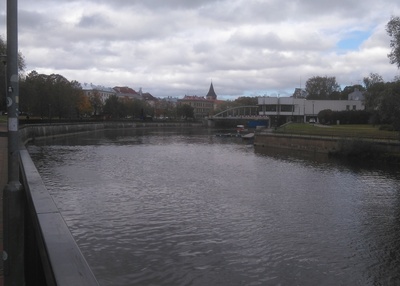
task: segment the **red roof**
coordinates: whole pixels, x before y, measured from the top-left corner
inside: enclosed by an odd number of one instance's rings
[[[118,87],[118,86],[113,88],[117,93],[128,94],[138,95],[138,93],[136,91],[129,87]]]
[[[206,98],[194,95],[195,96],[191,96],[185,95],[186,96],[182,99],[185,100],[193,100],[204,101],[208,100]]]

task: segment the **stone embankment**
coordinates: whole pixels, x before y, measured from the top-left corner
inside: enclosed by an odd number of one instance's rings
[[[48,137],[52,137],[95,131],[111,129],[113,130],[118,129],[130,128],[153,127],[198,127],[203,125],[200,123],[178,122],[149,122],[143,123],[129,122],[106,122],[102,123],[93,123],[71,124],[58,124],[36,125],[29,125],[21,126],[19,130],[20,137],[23,143],[36,139]]]
[[[254,141],[255,146],[278,148],[283,148],[302,151],[310,151],[318,153],[323,153],[333,155],[351,157],[381,157],[394,156],[399,157],[400,151],[400,140],[381,140],[373,139],[351,138],[334,137],[324,136],[299,135],[291,134],[279,134],[268,132],[257,132]]]

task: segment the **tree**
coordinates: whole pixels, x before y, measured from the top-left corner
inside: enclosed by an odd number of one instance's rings
[[[77,101],[77,112],[79,117],[81,117],[83,115],[88,115],[91,113],[92,109],[92,107],[90,103],[89,98],[82,93],[78,96]]]
[[[364,77],[363,81],[366,88],[366,92],[364,95],[364,104],[367,110],[371,112],[373,117],[372,120],[374,123],[378,123],[375,112],[379,107],[379,103],[381,98],[381,92],[384,90],[385,86],[382,76],[376,73],[370,73],[369,77]]]
[[[234,102],[236,106],[254,106],[258,104],[258,97],[238,97]]]
[[[392,16],[390,20],[387,24],[386,26],[386,30],[389,36],[392,38],[390,42],[391,51],[388,55],[391,64],[396,64],[399,69],[400,67],[400,17],[396,16]]]
[[[123,104],[118,98],[116,95],[111,95],[105,102],[103,110],[103,112],[113,117],[113,118],[117,118],[124,117],[124,108]]]
[[[177,113],[178,117],[181,117],[186,119],[190,118],[194,118],[194,108],[191,106],[187,104],[182,104],[177,107]]]
[[[367,77],[364,77],[363,80],[364,85],[367,90],[371,88],[373,86],[378,83],[382,83],[384,82],[382,76],[377,73],[369,73],[371,74]]]
[[[79,97],[82,93],[82,91],[79,83],[75,81],[69,81],[64,77],[58,74],[44,75],[46,74],[39,74],[34,70],[20,81],[20,110],[44,117],[58,116],[60,118],[67,118],[74,117],[77,111]]]
[[[5,41],[0,36],[0,53],[1,57],[0,70],[0,94],[1,98],[0,103],[0,111],[5,110],[6,110],[6,73],[7,55],[6,57],[7,51],[7,46]],[[23,55],[20,53],[18,53],[18,68],[20,73],[20,77],[22,77],[22,73],[25,67],[25,61]]]
[[[384,123],[391,124],[395,130],[400,130],[400,81],[395,82],[390,82],[386,83],[380,95],[380,102],[378,111],[380,116],[381,121]]]
[[[340,96],[340,86],[336,81],[336,77],[329,77],[325,76],[325,77],[316,76],[311,78],[307,80],[306,85],[307,99],[321,100],[334,99]]]
[[[100,97],[100,93],[98,90],[94,89],[89,95],[89,101],[93,109],[93,114],[96,116],[103,106],[103,105],[102,101]]]

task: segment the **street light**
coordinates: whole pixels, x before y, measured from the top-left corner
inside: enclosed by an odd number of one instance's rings
[[[18,119],[19,86],[18,63],[18,0],[7,0],[7,85],[6,83],[7,90],[8,132],[8,182],[3,191],[3,254],[4,276],[4,285],[25,285],[24,273],[24,194],[23,189],[19,179],[19,148]]]
[[[7,80],[8,82],[7,77],[7,55],[1,54],[3,55],[0,55],[1,60],[4,66],[4,70],[5,86],[5,96],[7,96],[7,90],[8,92],[7,85]]]

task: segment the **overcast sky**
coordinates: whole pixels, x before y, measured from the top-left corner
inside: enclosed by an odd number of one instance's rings
[[[400,16],[400,5],[398,0],[221,0],[88,0],[84,1],[58,0],[19,0],[19,49],[25,57],[27,73],[33,70],[47,74],[55,73],[63,75],[69,80],[107,86],[128,86],[136,90],[141,88],[157,97],[193,95],[205,96],[212,81],[219,99],[234,99],[240,96],[272,95],[290,96],[296,87],[304,87],[306,80],[313,76],[335,76],[340,86],[362,83],[362,79],[372,72],[381,74],[385,81],[391,81],[399,72],[396,65],[391,65],[387,56],[390,51],[390,38],[385,31],[385,27],[391,16]],[[6,40],[6,0],[1,8],[1,36]]]

